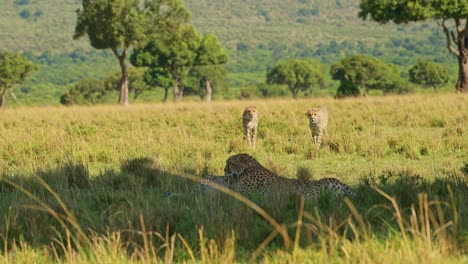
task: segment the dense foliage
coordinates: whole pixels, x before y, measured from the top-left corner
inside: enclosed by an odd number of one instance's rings
[[[60,103],[65,105],[80,104],[94,104],[102,102],[103,97],[105,96],[107,92],[104,85],[103,81],[97,80],[86,79],[82,79],[75,84],[67,93],[63,94],[60,98]]]
[[[186,24],[176,25],[151,36],[136,49],[132,55],[131,62],[136,66],[148,67],[151,75],[156,72],[167,71],[163,76],[172,75],[172,82],[175,102],[181,100],[184,94],[185,86],[187,80],[184,80],[187,73],[190,68],[196,66],[218,65],[226,63],[228,59],[227,54],[220,44],[216,36],[209,34],[204,36],[197,31],[192,25]],[[205,71],[202,77],[199,72],[197,79],[204,78],[206,90],[204,93],[208,101],[211,100],[211,79],[216,77],[216,71],[210,77],[210,73]]]
[[[285,84],[291,92],[294,98],[297,98],[299,92],[310,92],[314,87],[319,87],[324,85],[324,74],[320,71],[323,67],[317,63],[311,60],[298,60],[297,59],[283,62],[269,70],[266,77],[267,83],[272,84]]]
[[[340,96],[355,95],[368,94],[370,89],[382,89],[385,93],[400,90],[405,88],[404,84],[399,75],[397,68],[393,65],[387,64],[376,58],[367,56],[357,55],[355,56],[348,57],[333,65],[330,70],[330,74],[334,80],[340,81],[340,85],[337,91],[337,95]]]
[[[459,73],[456,88],[458,92],[468,92],[468,31],[465,29],[468,28],[468,2],[456,0],[429,0],[425,1],[397,0],[390,1],[384,0],[362,0],[360,6],[361,10],[359,16],[364,19],[370,18],[381,23],[385,23],[392,21],[398,24],[403,23],[422,21],[430,19],[438,21],[445,34],[446,43],[445,45],[449,51],[456,56],[459,66]],[[446,24],[450,19],[451,25]]]
[[[13,95],[13,91],[16,85],[23,83],[31,72],[38,70],[38,66],[28,60],[20,54],[15,52],[0,52],[0,108],[5,108],[6,104],[6,99],[9,94]]]
[[[409,73],[410,81],[427,87],[432,87],[436,92],[438,87],[447,83],[449,79],[448,76],[448,72],[445,68],[438,64],[432,62],[426,61],[420,61],[409,69]]]

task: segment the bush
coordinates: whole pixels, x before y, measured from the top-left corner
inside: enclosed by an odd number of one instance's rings
[[[256,90],[257,88],[258,95],[266,98],[271,97],[277,97],[286,96],[290,95],[290,91],[288,90],[286,86],[280,85],[268,85],[264,83],[260,83],[262,84],[258,84]]]
[[[101,102],[103,98],[106,94],[108,92],[105,88],[103,81],[97,80],[88,80],[84,79],[77,82],[74,87],[65,94],[60,97],[60,103],[65,105],[80,104],[93,104]]]
[[[249,86],[241,88],[240,97],[242,99],[247,99],[255,97],[255,96],[257,93],[257,88],[254,86]]]
[[[26,10],[23,10],[19,13],[20,17],[24,18],[22,19],[26,19],[30,18],[31,14],[31,12],[30,11],[25,9]]]

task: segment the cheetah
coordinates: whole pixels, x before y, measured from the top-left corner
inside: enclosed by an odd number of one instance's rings
[[[312,180],[305,180],[291,179],[279,176],[269,170],[263,166],[253,157],[244,153],[240,153],[232,156],[228,158],[224,169],[225,177],[233,177],[230,187],[234,190],[241,193],[255,191],[265,194],[266,192],[274,190],[281,190],[290,193],[303,194],[307,199],[312,198],[317,199],[321,191],[328,189],[332,191],[336,197],[342,197],[343,195],[354,196],[355,192],[342,182],[335,178],[324,178],[316,181]]]
[[[259,118],[259,112],[256,106],[251,105],[251,106],[246,107],[243,113],[242,119],[243,121],[244,137],[247,144],[251,147],[255,148],[256,144],[256,140],[257,130]]]
[[[317,149],[319,149],[322,142],[322,136],[327,133],[328,121],[328,113],[327,108],[323,106],[319,106],[319,107],[309,109],[306,115],[309,119],[309,124],[313,140]]]

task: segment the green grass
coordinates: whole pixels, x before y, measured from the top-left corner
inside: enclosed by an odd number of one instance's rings
[[[468,210],[464,202],[468,199],[466,182],[468,162],[468,114],[466,108],[468,97],[453,94],[374,97],[334,100],[329,98],[287,99],[243,101],[187,102],[176,104],[135,104],[128,107],[115,106],[15,108],[0,112],[0,176],[0,194],[0,241],[1,249],[0,262],[121,262],[125,263],[158,261],[245,262],[254,256],[267,262],[371,262],[375,263],[426,262],[467,262]],[[181,176],[222,175],[225,159],[239,152],[249,152],[268,168],[286,177],[319,179],[325,177],[337,177],[359,193],[350,200],[335,200],[327,193],[315,201],[306,201],[302,207],[300,197],[277,195],[262,197],[253,194],[246,197],[263,209],[275,221],[287,228],[287,235],[277,235],[278,230],[249,206],[226,194],[203,195],[199,194],[168,198],[163,195],[165,191],[190,192],[194,183]],[[319,104],[326,105],[330,114],[329,131],[318,157],[315,153],[305,115],[308,108]],[[260,108],[260,124],[256,150],[249,150],[243,143],[241,121],[242,108],[254,103]]]

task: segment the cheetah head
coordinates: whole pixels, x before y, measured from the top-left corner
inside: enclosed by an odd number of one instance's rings
[[[251,120],[258,116],[259,111],[258,110],[256,106],[251,105],[251,106],[246,107],[244,111],[244,117],[245,117]]]
[[[315,107],[317,108],[312,108],[307,111],[306,115],[311,123],[319,123],[321,118],[320,117],[320,113],[322,110],[322,108],[320,107]]]
[[[239,176],[244,173],[245,170],[254,167],[261,166],[256,160],[255,158],[245,153],[241,153],[232,156],[227,159],[226,164],[224,169],[225,175],[226,176]]]

